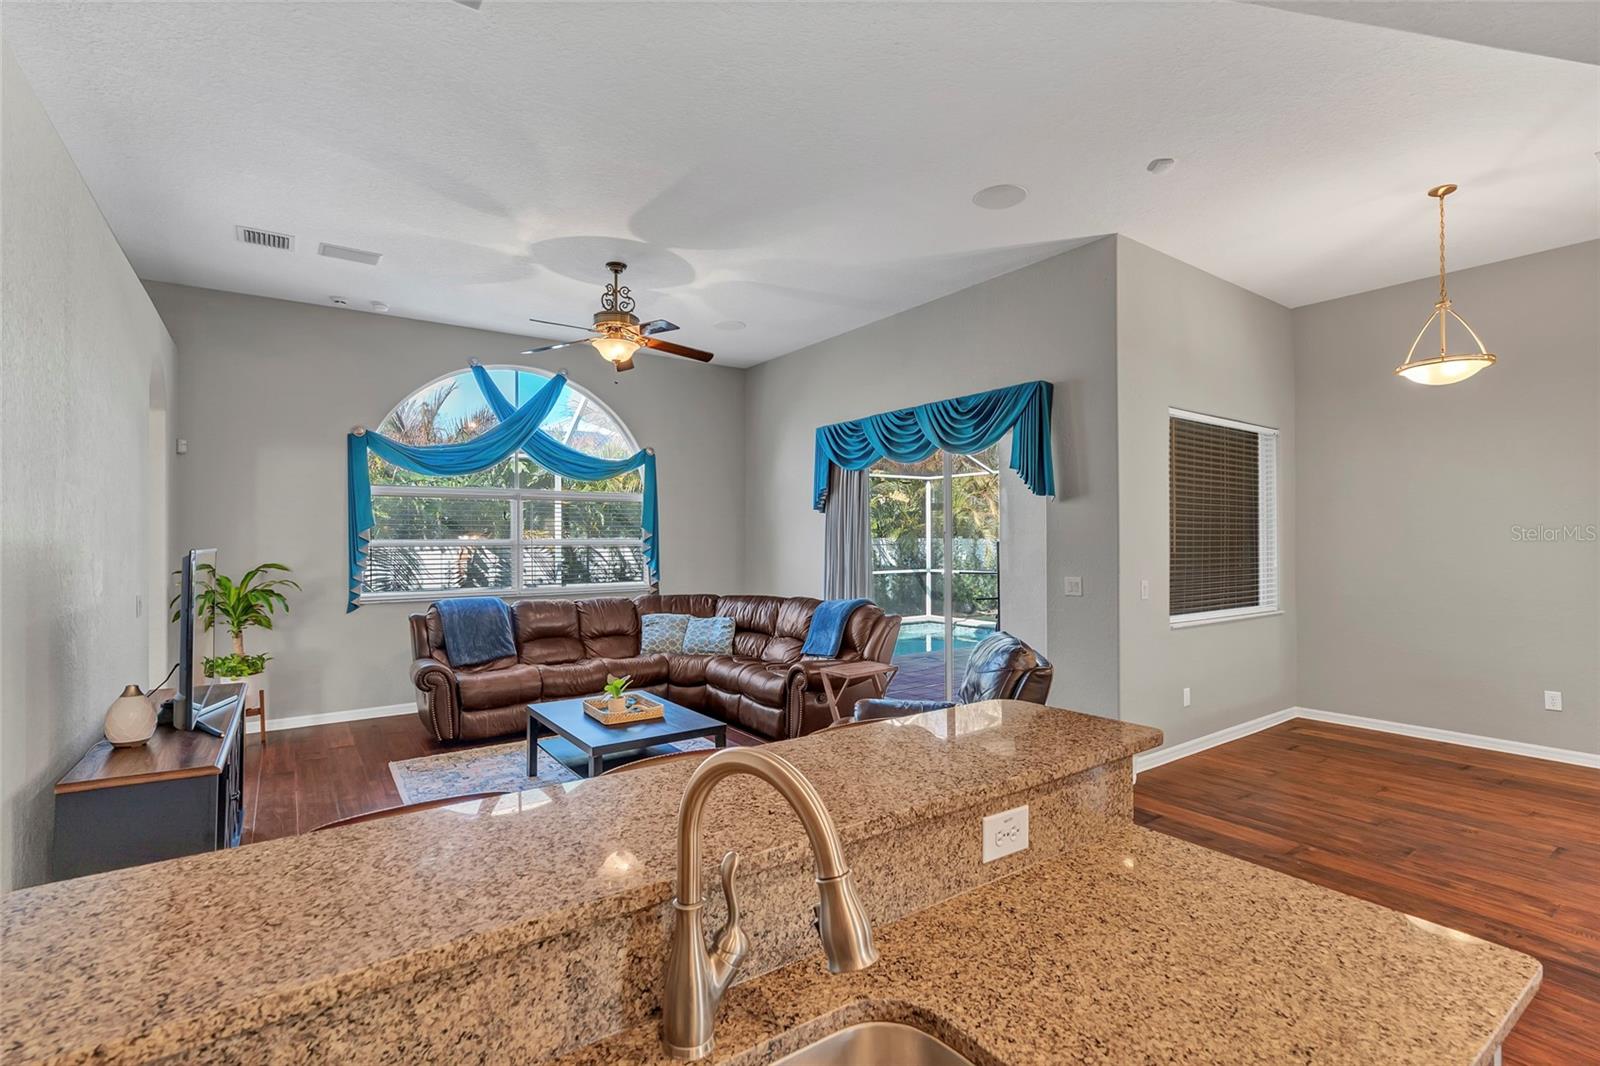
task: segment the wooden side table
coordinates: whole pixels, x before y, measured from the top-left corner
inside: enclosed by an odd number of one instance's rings
[[[898,671],[898,666],[874,661],[853,661],[818,667],[816,673],[822,682],[825,700],[835,723],[850,715],[842,715],[839,701],[851,685],[860,682],[870,683],[875,690],[871,698],[882,697],[886,692],[892,679]]]

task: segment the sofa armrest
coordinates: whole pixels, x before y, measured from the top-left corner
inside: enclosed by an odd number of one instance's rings
[[[416,698],[419,718],[437,740],[445,741],[455,739],[459,734],[460,700],[454,671],[447,665],[432,657],[414,659],[411,669],[411,678],[417,692]]]

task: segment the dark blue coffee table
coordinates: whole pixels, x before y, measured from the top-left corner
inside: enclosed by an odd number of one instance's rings
[[[607,726],[585,714],[581,699],[528,704],[528,777],[537,777],[537,748],[541,748],[580,776],[591,777],[629,761],[674,750],[664,745],[701,737],[711,737],[718,749],[726,746],[726,723],[677,705],[664,697],[649,696],[663,705],[664,718],[618,726]]]

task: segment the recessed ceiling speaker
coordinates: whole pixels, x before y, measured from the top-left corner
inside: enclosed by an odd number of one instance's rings
[[[998,184],[979,190],[972,198],[972,202],[978,207],[991,210],[1000,210],[1014,207],[1026,198],[1028,192],[1023,187],[1011,184]]]

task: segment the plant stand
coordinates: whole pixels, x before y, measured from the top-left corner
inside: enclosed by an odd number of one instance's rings
[[[263,745],[267,742],[267,694],[264,687],[259,687],[256,692],[257,700],[253,706],[247,703],[244,709],[245,720],[243,724],[247,732],[249,719],[254,716],[260,719],[260,738]]]

